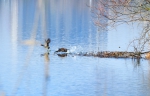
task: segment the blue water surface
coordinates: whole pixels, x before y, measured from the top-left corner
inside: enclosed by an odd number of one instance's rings
[[[67,57],[60,57],[53,53],[59,48],[64,47],[70,49],[69,51],[73,53],[86,52],[109,51],[126,51],[130,41],[137,36],[137,32],[138,28],[134,28],[130,26],[124,25],[117,27],[117,30],[102,30],[98,27],[94,25],[94,20],[97,19],[93,17],[92,8],[87,6],[97,6],[97,0],[1,0],[0,3],[0,96],[150,96],[150,70],[149,61],[144,59],[139,60],[114,58],[104,58],[68,55]],[[48,55],[47,51],[41,45],[47,37],[51,39],[50,50],[51,50]]]

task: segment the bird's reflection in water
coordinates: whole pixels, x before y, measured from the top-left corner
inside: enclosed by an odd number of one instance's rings
[[[43,96],[47,96],[47,91],[48,81],[50,80],[49,67],[50,63],[49,52],[45,52],[47,53],[41,54],[42,57],[44,57],[44,67],[45,71],[44,69],[45,73],[44,71],[45,75],[45,76],[43,84]]]
[[[56,54],[60,57],[66,57],[67,55],[67,53],[62,53],[64,54]]]

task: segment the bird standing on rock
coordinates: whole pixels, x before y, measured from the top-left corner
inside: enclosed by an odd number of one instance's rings
[[[50,49],[49,44],[51,41],[49,37],[46,41],[45,39],[45,44],[44,45],[42,44],[40,45],[47,49]]]

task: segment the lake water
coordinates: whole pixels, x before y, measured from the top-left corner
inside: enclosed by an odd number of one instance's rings
[[[131,59],[104,58],[92,57],[78,56],[74,56],[70,55],[66,57],[60,57],[53,53],[59,48],[64,47],[70,49],[69,51],[73,53],[83,52],[100,51],[126,51],[129,43],[132,39],[138,36],[137,32],[138,28],[134,28],[130,26],[124,25],[119,26],[116,30],[110,30],[108,31],[100,29],[94,25],[93,20],[91,8],[86,5],[97,5],[96,0],[28,0],[1,0],[0,3],[0,96],[150,96],[150,68],[149,61],[144,59],[139,60],[139,61]],[[47,54],[47,51],[39,44],[44,43],[45,38],[51,38],[50,49],[50,54]]]

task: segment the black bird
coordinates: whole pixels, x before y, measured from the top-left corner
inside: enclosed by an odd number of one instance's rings
[[[49,37],[46,41],[45,39],[45,44],[44,45],[42,44],[40,45],[47,49],[51,48],[49,46],[49,44],[51,41]]]
[[[64,48],[60,48],[56,51],[54,52],[67,52],[68,49]]]

